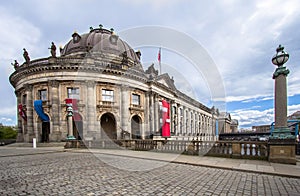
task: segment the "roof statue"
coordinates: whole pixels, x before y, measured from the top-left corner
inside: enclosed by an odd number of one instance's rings
[[[23,49],[24,51],[23,56],[25,60],[25,63],[28,64],[30,63],[30,58],[28,53],[24,47]]]
[[[14,60],[14,63],[11,63],[12,66],[14,66],[15,70],[19,67],[19,62],[18,64],[17,60]]]
[[[51,44],[51,47],[47,49],[50,49],[50,52],[52,57],[56,57],[56,47],[53,41]]]

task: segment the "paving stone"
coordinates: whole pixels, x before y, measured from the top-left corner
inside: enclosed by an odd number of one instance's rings
[[[282,194],[295,195],[300,195],[300,179],[268,175],[211,168],[173,163],[164,163],[157,161],[132,158],[113,155],[97,155],[97,157],[90,153],[80,153],[64,152],[52,153],[0,157],[0,195],[110,195],[278,195]],[[152,169],[146,170],[144,169],[150,166]],[[245,164],[244,167],[250,167]],[[119,168],[120,165],[125,167]]]

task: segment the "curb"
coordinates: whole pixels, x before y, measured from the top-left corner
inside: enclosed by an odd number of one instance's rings
[[[107,155],[123,157],[134,158],[144,160],[149,160],[165,162],[173,163],[177,164],[188,165],[204,167],[218,169],[222,169],[234,171],[244,172],[260,174],[267,175],[279,176],[283,177],[294,178],[300,179],[300,176],[296,175],[281,173],[271,172],[257,171],[244,169],[225,167],[212,165],[208,165],[197,163],[192,163],[179,161],[173,160],[175,161],[169,161],[160,159],[143,157],[139,157],[127,155],[113,154],[102,152],[94,152],[88,151],[88,153],[93,153]],[[70,149],[66,149],[66,152],[81,153],[87,153],[87,151],[78,151]]]

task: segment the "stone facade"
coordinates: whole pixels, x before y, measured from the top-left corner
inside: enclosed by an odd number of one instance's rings
[[[108,137],[112,139],[144,139],[148,138],[161,139],[162,100],[166,100],[170,105],[170,115],[171,139],[192,139],[199,137],[204,140],[215,140],[217,115],[213,115],[215,112],[213,108],[209,108],[176,89],[173,79],[167,74],[159,75],[152,65],[144,72],[140,60],[141,52],[135,52],[127,43],[123,41],[111,31],[101,28],[92,30],[88,33],[81,35],[74,33],[71,40],[61,50],[61,55],[57,57],[52,56],[45,58],[32,60],[19,66],[10,77],[10,81],[15,90],[19,112],[18,119],[18,141],[30,142],[33,138],[37,138],[38,142],[61,141],[66,139],[70,125],[68,124],[66,99],[76,99],[76,109],[73,105],[77,117],[73,116],[73,134],[77,139],[92,140],[102,139]],[[49,117],[49,121],[43,122],[34,107],[35,100],[42,100],[42,106],[44,114]],[[26,114],[27,118],[21,117],[20,109]]]

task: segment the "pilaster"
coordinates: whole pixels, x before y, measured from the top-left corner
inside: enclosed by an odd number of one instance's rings
[[[129,90],[130,89],[126,86],[121,86],[121,100],[120,104],[121,112],[121,124],[122,130],[129,131],[129,129],[131,134],[131,129],[129,127],[129,109],[131,96]],[[118,137],[119,139],[119,134]],[[118,131],[117,132],[118,134]]]
[[[95,82],[93,81],[86,81],[87,87],[86,106],[87,104],[87,133],[86,133],[88,137],[94,137],[96,134],[95,126],[95,122],[97,122],[96,115],[96,99]],[[84,133],[83,135],[85,135]]]
[[[60,129],[60,122],[59,124],[60,115],[61,115],[59,111],[60,111],[59,98],[59,82],[55,80],[52,80],[48,82],[49,96],[48,94],[51,107],[51,116],[52,126],[52,130],[50,130],[50,141],[61,141],[62,137],[62,135]]]
[[[27,97],[26,107],[27,121],[27,133],[25,137],[25,142],[31,142],[32,140],[35,136],[33,124],[33,90],[33,85],[29,84],[27,84],[26,86],[25,84],[25,89]]]

